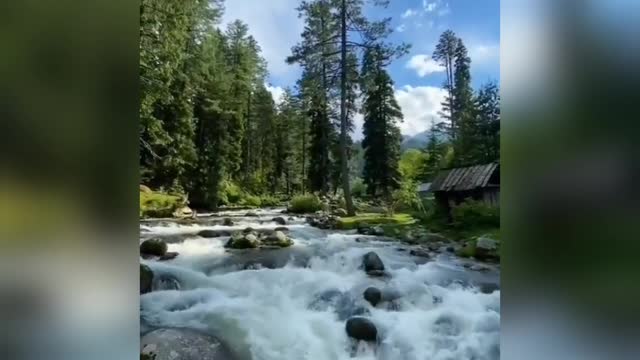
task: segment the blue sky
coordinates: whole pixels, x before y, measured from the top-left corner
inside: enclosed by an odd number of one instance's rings
[[[432,119],[437,119],[444,93],[442,89],[443,73],[430,57],[441,33],[447,29],[453,30],[465,42],[472,60],[472,86],[477,87],[490,80],[499,81],[500,7],[499,0],[391,0],[389,8],[367,8],[367,14],[371,18],[392,17],[392,23],[395,30],[390,39],[394,42],[406,42],[412,44],[411,53],[395,61],[388,69],[395,83],[397,100],[402,108],[405,119],[400,127],[404,135],[412,135],[428,129]],[[223,24],[239,19],[247,23],[253,36],[258,40],[269,69],[269,88],[277,99],[281,94],[284,87],[294,85],[300,73],[299,68],[285,64],[284,59],[290,52],[290,48],[299,41],[299,36],[304,26],[295,9],[301,0],[226,0]],[[362,117],[357,117],[354,138],[361,138]]]

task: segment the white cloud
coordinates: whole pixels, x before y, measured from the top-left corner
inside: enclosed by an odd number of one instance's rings
[[[399,124],[402,134],[411,136],[429,129],[431,125],[431,120],[440,121],[440,115],[438,114],[442,109],[442,103],[445,99],[446,91],[442,88],[427,86],[419,86],[415,87],[408,85],[395,90],[395,95],[404,115],[404,121]]]
[[[286,65],[285,59],[290,53],[291,47],[296,44],[303,29],[303,21],[298,18],[296,8],[299,4],[299,0],[247,0],[239,1],[225,1],[225,9],[222,23],[224,27],[231,22],[238,19],[248,24],[250,34],[254,36],[261,48],[263,57],[267,60],[269,73],[281,79],[285,79],[291,82],[295,81],[298,70],[297,66]]]
[[[473,63],[480,64],[485,64],[490,63],[495,61],[499,61],[500,51],[499,44],[477,44],[471,46],[469,50],[469,55]]]
[[[406,18],[411,17],[416,15],[418,13],[415,10],[411,9],[407,9],[401,16],[402,18]]]
[[[283,88],[279,86],[272,86],[268,84],[265,84],[266,89],[271,93],[273,98],[276,105],[279,105],[282,101],[285,93],[284,88]]]
[[[442,103],[445,99],[446,91],[442,88],[427,86],[419,86],[415,87],[408,85],[401,88],[396,88],[394,93],[397,101],[401,108],[404,118],[402,122],[398,123],[402,134],[412,136],[429,129],[433,119],[437,122],[442,119],[438,113],[442,110]],[[362,129],[363,131],[364,117],[359,113],[354,116],[354,126],[353,139],[358,141],[363,139]]]
[[[424,0],[423,3],[423,7],[426,13],[427,12],[434,12],[437,7],[437,3],[435,2],[429,2],[426,0]]]
[[[438,72],[443,72],[445,69],[428,55],[420,54],[419,55],[415,55],[410,59],[406,65],[406,69],[407,68],[417,71],[416,72],[420,77],[424,77],[430,74]]]
[[[400,32],[404,32],[406,29],[406,25],[404,24],[402,24],[396,28],[396,31],[402,33]]]

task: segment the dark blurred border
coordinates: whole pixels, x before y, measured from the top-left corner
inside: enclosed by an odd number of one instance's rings
[[[139,2],[130,0],[60,1],[4,1],[0,7],[0,120],[0,238],[3,246],[0,277],[0,320],[5,348],[10,359],[35,358],[60,359],[121,359],[138,357],[138,204],[136,192],[138,181],[138,63]]]
[[[638,112],[640,3],[636,1],[560,1],[502,0],[502,26],[501,61],[503,129],[502,134],[503,174],[502,221],[503,227],[502,356],[506,359],[613,359],[638,358],[639,348],[635,339],[638,334],[639,286],[640,197],[636,179],[639,173],[638,150],[640,131]]]

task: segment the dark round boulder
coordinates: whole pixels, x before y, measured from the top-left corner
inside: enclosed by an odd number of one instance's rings
[[[430,255],[428,251],[424,249],[420,248],[418,248],[410,251],[410,255],[418,257],[430,258]]]
[[[167,251],[167,244],[163,241],[159,239],[150,239],[143,242],[140,246],[140,253],[144,255],[164,256]]]
[[[234,224],[234,223],[232,219],[227,217],[223,219],[223,223],[221,223],[225,226],[233,226]]]
[[[375,342],[377,339],[377,329],[373,323],[369,319],[362,317],[353,317],[347,320],[345,329],[348,335],[352,338],[359,340]]]
[[[276,217],[271,220],[279,225],[286,225],[286,220],[282,217]]]
[[[384,264],[378,255],[374,252],[367,252],[363,257],[362,265],[366,273],[375,272],[380,272],[385,270]]]
[[[226,346],[214,337],[193,330],[185,329],[158,329],[144,335],[140,341],[141,359],[144,355],[147,359],[161,360],[234,360],[235,358]]]
[[[290,230],[286,227],[282,226],[278,227],[277,226],[274,230],[274,231],[278,231],[285,232]]]
[[[245,217],[259,217],[259,215],[255,212],[250,211],[245,214]]]
[[[249,227],[245,228],[242,232],[242,233],[247,234],[251,233],[255,231],[253,228]]]
[[[378,288],[374,287],[370,287],[365,290],[365,291],[363,295],[365,300],[367,300],[371,305],[375,307],[377,304],[381,302],[382,298],[382,293]]]
[[[153,278],[154,276],[152,271],[147,265],[141,264],[140,265],[140,293],[143,294],[150,292],[151,292],[152,288]]]

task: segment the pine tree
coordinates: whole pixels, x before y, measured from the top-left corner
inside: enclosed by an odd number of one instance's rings
[[[482,86],[475,99],[475,116],[479,134],[477,147],[479,148],[478,162],[489,163],[500,159],[500,100],[499,89],[496,83],[491,82]]]
[[[440,115],[445,119],[449,120],[449,124],[443,123],[437,126],[444,131],[454,140],[456,136],[458,122],[453,112],[455,107],[454,103],[455,101],[454,91],[455,83],[454,77],[456,50],[459,44],[459,39],[453,31],[447,30],[441,34],[440,38],[432,57],[436,61],[445,69],[446,78],[444,84],[444,88],[447,92],[446,99],[442,105],[443,109]]]
[[[362,73],[364,79],[363,83],[364,99],[364,138],[362,144],[365,152],[364,179],[368,193],[372,196],[381,195],[385,198],[389,199],[393,190],[399,187],[400,181],[400,174],[398,168],[398,163],[400,156],[401,135],[397,122],[402,120],[402,114],[399,106],[394,96],[393,82],[383,66],[382,52],[377,48],[368,51],[365,55]]]

